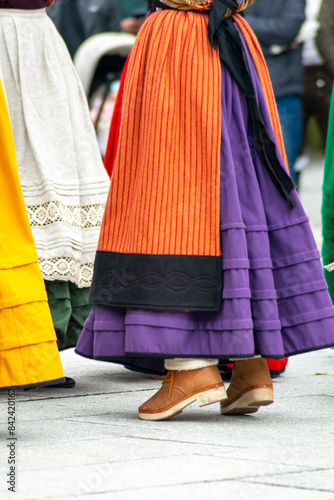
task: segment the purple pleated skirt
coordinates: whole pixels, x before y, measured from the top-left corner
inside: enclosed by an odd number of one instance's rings
[[[119,362],[136,369],[158,371],[163,369],[163,359],[177,357],[208,358],[212,357],[221,359],[251,357],[258,353],[267,358],[281,358],[334,345],[334,310],[324,277],[319,255],[307,217],[295,192],[296,207],[289,210],[285,201],[276,190],[256,152],[245,99],[226,67],[222,65],[221,113],[222,117],[220,214],[223,284],[223,302],[220,312],[171,312],[148,310],[122,309],[94,306],[77,344],[76,353],[89,358]],[[247,56],[261,113],[271,137],[275,140],[263,93],[252,60]],[[277,146],[277,154],[284,164]]]

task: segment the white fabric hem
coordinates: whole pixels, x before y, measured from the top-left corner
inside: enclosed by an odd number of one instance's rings
[[[74,283],[79,288],[85,288],[91,286],[93,275],[93,262],[83,264],[70,258],[57,258],[53,259],[40,259],[38,263],[45,281],[68,281]]]

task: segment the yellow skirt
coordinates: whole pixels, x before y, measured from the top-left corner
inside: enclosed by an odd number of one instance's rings
[[[37,255],[25,208],[18,175],[13,138],[3,90],[0,82],[0,248],[0,388],[37,385],[52,381],[62,381],[64,376],[59,356],[54,329],[48,305],[44,282],[39,268]]]

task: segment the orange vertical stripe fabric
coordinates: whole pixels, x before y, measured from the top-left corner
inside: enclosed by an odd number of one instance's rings
[[[112,173],[110,190],[99,242],[98,250],[127,253],[220,256],[219,220],[220,216],[220,152],[221,130],[220,102],[221,96],[221,74],[219,54],[213,50],[208,39],[208,16],[190,12],[163,10],[151,15],[140,32],[130,57],[124,87],[118,144]]]
[[[275,99],[269,74],[261,48],[259,43],[253,31],[244,18],[237,14],[233,16],[244,38],[254,63],[263,90],[270,118],[276,138],[276,140],[287,170],[289,172],[288,165],[279,118]]]

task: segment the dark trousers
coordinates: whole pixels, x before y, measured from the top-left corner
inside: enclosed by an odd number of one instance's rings
[[[294,165],[297,158],[301,151],[302,137],[302,100],[300,96],[296,95],[290,95],[282,97],[276,99],[277,107],[280,120],[285,148],[291,176],[296,185],[298,182],[298,176],[294,169]]]
[[[330,104],[333,82],[332,78],[326,71],[323,66],[307,66],[305,69],[305,74],[304,81],[305,85],[303,101],[303,141],[304,147],[306,141],[305,137],[308,122],[311,117],[314,117],[318,125],[322,138],[322,147],[324,152],[326,142]]]
[[[89,304],[89,292],[90,288],[79,288],[71,282],[53,281],[45,281],[45,284],[48,297],[48,301],[54,326],[56,331],[58,342],[58,347],[60,351],[68,348],[75,347],[86,320],[90,312],[91,308]]]

